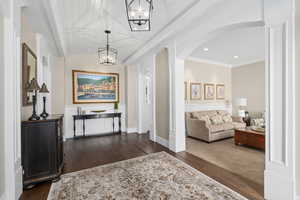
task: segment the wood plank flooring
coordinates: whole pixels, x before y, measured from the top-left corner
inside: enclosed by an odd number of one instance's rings
[[[106,164],[128,159],[156,152],[165,151],[221,183],[245,196],[246,197],[252,200],[259,200],[263,199],[263,187],[249,180],[234,174],[226,170],[190,154],[186,152],[175,153],[171,152],[166,148],[149,140],[149,136],[145,134],[140,135],[136,134],[123,134],[121,135],[117,135],[97,137],[92,137],[75,140],[68,140],[64,143],[65,161],[64,173],[67,173],[93,167]],[[51,182],[48,182],[37,185],[34,189],[24,191],[20,199],[23,200],[46,200],[51,186]]]

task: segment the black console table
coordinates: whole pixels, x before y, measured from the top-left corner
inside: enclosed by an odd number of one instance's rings
[[[73,125],[74,133],[74,138],[76,138],[76,120],[81,120],[83,121],[82,126],[83,133],[83,137],[86,136],[85,131],[85,121],[89,119],[95,119],[108,118],[112,118],[113,120],[112,124],[113,132],[114,134],[115,124],[114,119],[117,118],[119,119],[119,129],[118,133],[120,134],[121,132],[121,113],[115,112],[117,113],[107,113],[91,114],[73,115],[73,119],[74,127]]]

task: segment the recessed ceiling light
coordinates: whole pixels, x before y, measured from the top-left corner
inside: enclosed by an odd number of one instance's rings
[[[208,51],[210,49],[207,48],[203,48],[203,51]]]
[[[235,59],[238,59],[240,57],[236,55],[232,57]]]

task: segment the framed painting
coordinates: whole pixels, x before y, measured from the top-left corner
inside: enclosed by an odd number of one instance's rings
[[[216,87],[216,99],[219,100],[225,100],[225,85],[223,84],[217,84]]]
[[[27,89],[29,86],[32,79],[35,78],[37,81],[37,58],[33,51],[29,48],[29,46],[24,43],[22,45],[22,100],[23,106],[25,106],[32,105],[33,101],[32,100],[32,95],[27,90]]]
[[[185,100],[187,100],[187,82],[184,82],[185,94]]]
[[[73,84],[73,104],[100,103],[112,103],[119,102],[119,74],[115,73],[90,72],[85,71],[72,70]]]
[[[215,98],[215,85],[213,84],[204,84],[204,99],[207,100],[214,100]]]
[[[191,82],[190,85],[190,100],[201,100],[202,96],[202,84],[200,83],[195,83]]]

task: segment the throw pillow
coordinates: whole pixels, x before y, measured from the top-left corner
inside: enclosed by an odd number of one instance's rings
[[[218,115],[214,115],[216,116],[212,116],[210,119],[212,122],[212,124],[222,124],[223,122],[222,116]]]
[[[199,120],[205,121],[206,123],[206,125],[210,125],[211,123],[211,122],[208,116],[206,115],[199,117]]]
[[[231,116],[227,114],[228,115],[224,115],[223,117],[223,121],[226,123],[231,123],[232,121],[232,117]]]

